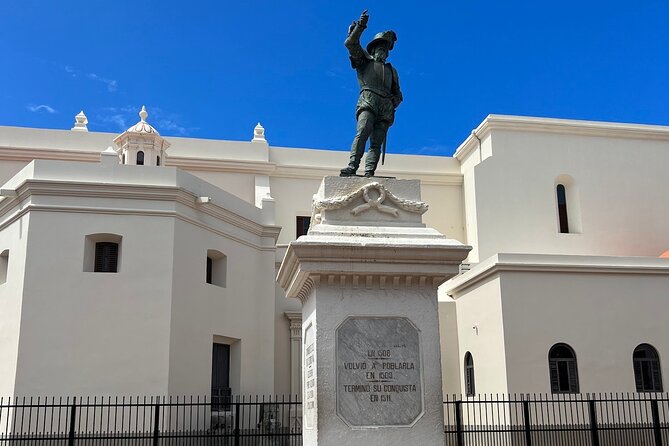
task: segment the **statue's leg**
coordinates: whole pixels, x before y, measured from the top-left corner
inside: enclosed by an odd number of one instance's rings
[[[370,147],[365,160],[365,176],[373,176],[376,170],[380,157],[382,144],[385,140],[389,126],[388,121],[375,122],[370,140]]]
[[[368,110],[364,110],[359,113],[357,120],[357,130],[351,148],[350,157],[348,167],[341,170],[341,175],[354,175],[359,167],[361,159],[364,153],[366,143],[372,133],[375,117],[374,113]]]

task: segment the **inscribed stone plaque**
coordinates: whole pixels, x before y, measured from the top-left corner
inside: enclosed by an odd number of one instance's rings
[[[313,429],[317,410],[316,406],[317,402],[315,393],[316,389],[315,356],[316,354],[313,324],[309,324],[305,330],[304,339],[304,359],[303,370],[304,375],[303,379],[304,385],[304,419],[305,423],[304,427],[308,429]]]
[[[397,317],[349,317],[337,328],[336,339],[337,392],[336,397],[338,415],[352,427],[411,426],[423,414],[423,392],[418,329],[407,318]]]

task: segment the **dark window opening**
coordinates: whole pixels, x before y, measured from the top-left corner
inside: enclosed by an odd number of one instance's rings
[[[551,388],[551,393],[579,393],[579,387],[577,367],[575,354],[571,348],[565,344],[556,344],[551,349],[549,353],[549,365]]]
[[[560,233],[569,233],[567,209],[566,190],[564,184],[558,184],[556,188],[559,222],[559,229]]]
[[[655,348],[648,344],[641,344],[634,350],[633,357],[633,361],[636,389],[637,392],[663,392],[659,356]]]
[[[139,165],[144,165],[144,152],[142,151],[138,151],[136,160],[137,160],[136,164]]]
[[[466,396],[475,396],[475,384],[474,369],[473,358],[470,352],[465,353],[465,384]]]
[[[9,250],[6,249],[0,253],[0,284],[4,284],[7,280],[9,260]]]
[[[297,228],[296,233],[296,237],[299,237],[303,235],[306,235],[309,229],[310,223],[310,217],[300,216],[299,215],[296,219],[296,226]]]
[[[118,244],[111,242],[97,242],[95,245],[95,251],[94,272],[116,273],[118,264]]]
[[[213,263],[213,262],[212,258],[208,257],[207,256],[206,263],[206,283],[211,284],[212,284]]]
[[[122,155],[122,164],[125,164],[126,160],[126,156],[124,152]]]
[[[156,165],[159,166],[160,166],[160,156],[157,156],[156,159]]]
[[[211,386],[212,392],[211,396],[212,400],[212,410],[230,410],[231,393],[230,384],[230,346],[226,344],[213,343],[212,366],[212,377]]]

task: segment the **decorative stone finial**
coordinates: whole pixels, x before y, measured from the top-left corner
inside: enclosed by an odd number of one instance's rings
[[[146,122],[147,116],[148,118],[148,113],[146,110],[145,106],[143,105],[139,114],[141,121],[142,122]]]
[[[252,142],[261,142],[265,143],[267,142],[265,136],[265,130],[263,126],[258,122],[254,129],[254,136],[252,140]]]
[[[86,116],[83,111],[80,111],[75,117],[75,122],[74,127],[70,130],[77,131],[82,131],[86,132],[88,131],[87,126],[88,121]]]

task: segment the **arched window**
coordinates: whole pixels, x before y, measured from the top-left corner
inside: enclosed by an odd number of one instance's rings
[[[579,387],[577,366],[575,353],[571,347],[566,344],[560,343],[554,345],[549,352],[549,366],[551,389],[551,393],[579,393]]]
[[[144,152],[142,151],[138,151],[137,153],[136,164],[139,165],[144,165]]]
[[[159,166],[160,166],[160,156],[157,156],[156,159],[156,165]]]
[[[9,251],[10,250],[6,249],[0,253],[0,285],[6,283],[7,279],[9,260]]]
[[[648,344],[641,344],[634,349],[633,356],[633,361],[636,389],[637,392],[663,392],[659,356],[655,348]]]
[[[466,396],[475,396],[475,384],[474,367],[473,358],[470,352],[466,352],[464,360],[464,366],[465,386]]]
[[[559,228],[559,233],[569,233],[568,217],[567,210],[567,206],[566,189],[563,184],[559,184],[556,186],[557,204],[558,208]]]

